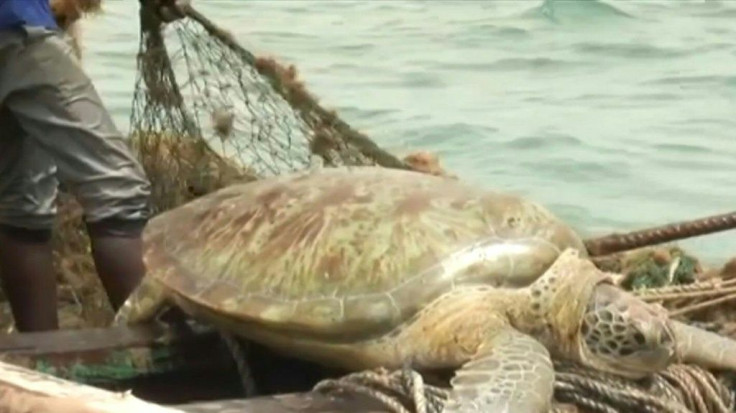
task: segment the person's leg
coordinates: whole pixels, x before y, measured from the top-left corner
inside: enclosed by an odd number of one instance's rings
[[[106,291],[112,307],[117,311],[136,287],[145,273],[145,267],[142,259],[143,249],[140,235],[143,228],[143,222],[137,221],[110,219],[87,224],[88,232],[92,241],[92,252],[96,268]]]
[[[12,92],[7,95],[5,103],[16,117],[24,130],[53,157],[58,169],[58,178],[77,197],[85,212],[96,268],[113,307],[117,310],[145,274],[141,253],[141,232],[149,217],[149,203],[150,185],[141,166],[134,156],[123,135],[115,126],[90,80],[78,64],[69,45],[59,35],[37,34],[28,37],[9,70],[6,74],[18,82]]]
[[[58,329],[57,298],[57,291],[56,280],[52,260],[51,231],[36,230],[0,225],[0,271],[2,275],[2,286],[7,296],[18,332],[30,332],[54,330]]]
[[[8,111],[0,109],[0,128],[3,132],[0,136],[0,280],[11,307],[17,331],[26,332],[53,330],[58,329],[56,276],[53,266],[51,240],[51,229],[55,211],[54,202],[56,191],[55,168],[51,159],[27,137],[23,137],[23,132]]]

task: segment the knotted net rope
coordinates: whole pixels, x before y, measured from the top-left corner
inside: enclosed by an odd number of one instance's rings
[[[734,411],[734,398],[728,388],[712,374],[696,366],[686,365],[674,365],[645,382],[635,383],[612,375],[561,363],[555,363],[556,379],[554,387],[556,403],[552,409],[552,413],[574,412],[589,413],[636,413],[640,412],[675,413],[729,413]],[[419,373],[406,369],[392,372],[382,369],[355,373],[338,379],[325,380],[317,384],[313,390],[329,394],[334,394],[345,391],[367,395],[381,402],[389,413],[440,413],[449,395],[449,389],[427,384]]]
[[[736,278],[725,280],[720,279],[701,281],[692,284],[676,285],[653,289],[644,289],[633,292],[645,301],[661,303],[670,310],[670,316],[675,317],[691,315],[697,312],[718,307],[730,303],[736,303]]]

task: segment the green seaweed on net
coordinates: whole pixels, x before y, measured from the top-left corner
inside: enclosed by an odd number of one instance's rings
[[[657,288],[673,285],[689,284],[696,281],[699,267],[697,259],[685,253],[677,247],[669,251],[672,259],[663,261],[657,260],[654,254],[647,254],[630,264],[625,279],[622,284],[623,287],[630,290]]]

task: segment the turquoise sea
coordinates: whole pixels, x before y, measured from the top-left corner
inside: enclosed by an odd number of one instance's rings
[[[344,119],[388,149],[401,154],[417,148],[437,152],[444,166],[464,179],[491,188],[518,193],[545,205],[587,236],[642,227],[736,210],[736,1],[680,0],[552,0],[193,0],[200,11],[231,32],[247,49],[297,66],[308,87],[325,106],[336,109]],[[137,1],[105,0],[105,14],[84,21],[85,66],[121,127],[127,130],[135,73],[135,56],[138,46]],[[736,231],[690,240],[683,245],[714,265],[736,254]]]

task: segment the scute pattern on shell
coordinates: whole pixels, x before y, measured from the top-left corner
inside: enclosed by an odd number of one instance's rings
[[[460,284],[481,283],[505,287],[527,285],[543,272],[564,248],[571,247],[584,251],[583,244],[574,232],[540,206],[514,196],[487,191],[450,179],[414,172],[374,167],[328,168],[313,172],[291,174],[226,188],[153,219],[145,231],[146,261],[151,275],[160,278],[167,287],[202,305],[240,319],[278,324],[283,327],[319,333],[382,332],[408,318],[434,298]]]

